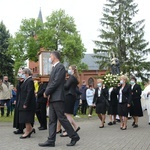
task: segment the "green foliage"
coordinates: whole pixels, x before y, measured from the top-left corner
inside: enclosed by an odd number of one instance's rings
[[[137,4],[135,4],[133,0],[108,0],[103,9],[103,18],[101,18],[100,22],[102,27],[101,27],[100,31],[99,40],[95,41],[96,49],[95,47],[94,51],[96,55],[94,56],[100,59],[99,64],[101,69],[106,68],[106,69],[110,69],[110,63],[113,56],[117,57],[120,60],[121,70],[123,73],[127,73],[129,76],[133,74],[143,79],[147,78],[148,74],[148,71],[150,71],[150,62],[146,62],[146,55],[150,53],[150,48],[147,48],[147,47],[149,43],[144,40],[144,20],[137,21],[133,21],[134,17],[138,13]]]
[[[14,83],[13,65],[14,61],[12,59],[11,55],[7,54],[8,50],[9,42],[8,43],[10,36],[9,32],[10,31],[6,30],[6,26],[5,26],[2,21],[0,24],[0,77],[1,79],[4,75],[8,75],[9,79],[10,82],[13,83]]]
[[[31,19],[26,19],[22,20],[22,24],[20,25],[20,29],[16,34],[14,38],[11,38],[10,43],[9,52],[13,57],[15,61],[15,66],[16,72],[18,71],[19,67],[19,66],[23,66],[25,61],[28,59],[33,61],[37,61],[38,59],[38,55],[37,55],[40,49],[41,48],[45,48],[43,49],[51,51],[55,50],[59,51],[61,53],[62,61],[67,61],[68,64],[75,64],[80,63],[81,60],[85,51],[84,45],[82,43],[81,37],[77,31],[75,23],[73,18],[67,15],[66,15],[64,10],[58,10],[60,11],[55,11],[49,16],[47,18],[45,23],[43,23],[39,20]]]

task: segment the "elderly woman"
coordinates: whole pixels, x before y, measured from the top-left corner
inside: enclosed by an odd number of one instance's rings
[[[99,128],[104,128],[105,117],[106,111],[106,102],[108,99],[108,89],[105,87],[103,87],[103,80],[101,79],[97,79],[97,89],[96,87],[93,101],[93,106],[95,103],[96,107],[96,112],[98,116],[101,121],[101,126],[100,124]]]
[[[129,108],[131,104],[131,87],[128,83],[127,85],[127,80],[128,80],[127,76],[123,75],[121,76],[120,77],[120,82],[118,92],[118,114],[120,118],[120,129],[125,130],[127,129],[127,124],[128,114]]]
[[[20,96],[18,100],[19,116],[19,123],[25,123],[25,130],[24,134],[20,137],[21,139],[30,138],[30,137],[33,132],[35,133],[35,129],[31,126],[34,124],[34,118],[36,107],[36,100],[34,92],[34,83],[32,78],[31,75],[32,74],[30,69],[26,68],[24,70],[23,68],[22,75],[23,75],[22,78],[24,78],[24,82],[22,84],[20,88]]]

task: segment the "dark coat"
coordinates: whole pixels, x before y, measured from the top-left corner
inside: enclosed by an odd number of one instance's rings
[[[106,103],[106,100],[108,100],[108,89],[106,88],[102,88],[101,91],[100,97],[98,97],[98,89],[100,88],[96,88],[95,91],[93,102],[93,104],[96,103],[94,104],[101,103]]]
[[[21,90],[18,104],[19,108],[19,110],[28,111],[35,111],[36,107],[36,100],[34,90],[34,83],[32,77],[29,77],[28,79],[23,82],[20,88]],[[23,105],[26,105],[27,107],[28,108],[23,108]]]
[[[80,88],[80,92],[82,93],[81,96],[81,100],[86,100],[86,92],[87,88],[86,85],[82,85]]]
[[[16,103],[14,112],[13,125],[14,128],[22,130],[25,128],[25,124],[19,124],[19,116],[18,103],[20,98],[21,86],[22,83],[24,83],[19,81],[16,87],[17,90],[16,95]]]
[[[105,114],[106,112],[108,97],[108,89],[107,88],[103,88],[101,89],[101,93],[99,97],[98,92],[99,88],[97,88],[96,87],[93,101],[93,105],[95,102],[96,106],[96,113],[99,114]]]
[[[76,86],[76,100],[80,100],[80,96],[82,93],[80,91],[78,86]]]
[[[47,87],[45,91],[45,93],[47,96],[50,95],[50,102],[63,101],[65,100],[64,89],[65,77],[66,73],[65,68],[61,63],[58,63],[52,70],[49,81]]]
[[[141,105],[141,96],[142,90],[140,86],[141,85],[135,84],[132,90],[132,87],[131,89],[132,95],[132,99],[130,111],[130,115],[133,116],[139,116],[139,117],[143,116],[143,113]]]
[[[47,98],[44,98],[43,93],[44,93],[47,86],[47,83],[41,83],[39,86],[39,88],[37,94],[37,102],[42,103],[46,103],[47,102]]]
[[[66,95],[70,94],[76,96],[76,88],[78,84],[78,82],[76,78],[72,75],[71,74],[67,80],[66,81],[64,85],[65,92],[65,96]]]
[[[111,106],[116,106],[118,104],[118,100],[117,96],[118,92],[117,94],[117,89],[115,88],[114,87],[110,94],[110,102]]]
[[[131,103],[131,97],[132,99],[131,90],[131,86],[128,84],[126,84],[122,91],[122,103],[132,104]],[[118,95],[119,95],[119,91],[121,87],[119,87],[118,90]],[[119,99],[119,98],[118,96],[118,101]]]

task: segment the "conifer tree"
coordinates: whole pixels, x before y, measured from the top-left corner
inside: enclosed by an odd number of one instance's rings
[[[99,58],[99,60],[100,61],[96,62],[100,64],[100,69],[104,68],[109,69],[110,67],[110,61],[112,57],[116,57],[119,59],[121,67],[121,71],[128,74],[129,75],[133,74],[143,79],[147,78],[148,74],[148,71],[150,71],[150,62],[146,61],[146,55],[150,53],[150,48],[148,48],[148,44],[149,44],[144,38],[144,20],[136,21],[134,19],[138,12],[138,5],[133,1],[135,0],[107,0],[107,3],[104,5],[103,10],[103,16],[100,21],[101,24],[100,35],[98,36],[99,40],[95,41],[96,48],[94,49],[95,57]]]
[[[12,82],[14,81],[13,78],[14,80],[13,69],[13,61],[11,57],[12,56],[7,53],[8,51],[9,41],[8,43],[10,36],[9,32],[10,31],[6,30],[6,26],[5,26],[2,21],[0,24],[0,78],[3,78],[4,75],[8,75],[10,81]]]

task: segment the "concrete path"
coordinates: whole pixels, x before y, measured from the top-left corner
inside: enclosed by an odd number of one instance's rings
[[[79,142],[73,147],[68,147],[65,145],[71,141],[68,137],[63,137],[63,138],[58,135],[57,136],[56,144],[54,148],[46,147],[47,148],[42,148],[38,146],[38,143],[46,141],[48,136],[48,130],[40,131],[36,128],[39,126],[38,122],[35,123],[36,134],[32,134],[32,138],[23,139],[19,139],[20,135],[14,135],[13,132],[15,129],[12,128],[12,123],[6,123],[0,122],[0,150],[50,150],[48,149],[55,150],[71,150],[69,149],[76,150],[150,150],[150,125],[148,125],[148,120],[147,111],[144,111],[144,117],[139,118],[139,127],[137,128],[133,128],[131,124],[132,124],[133,120],[132,119],[128,120],[128,125],[127,130],[120,130],[120,124],[118,123],[115,125],[109,126],[107,125],[108,121],[108,117],[107,115],[105,126],[104,128],[99,128],[100,123],[98,118],[94,117],[90,119],[86,118],[82,119],[76,119],[77,122],[81,128],[79,132],[80,138],[81,138]]]

